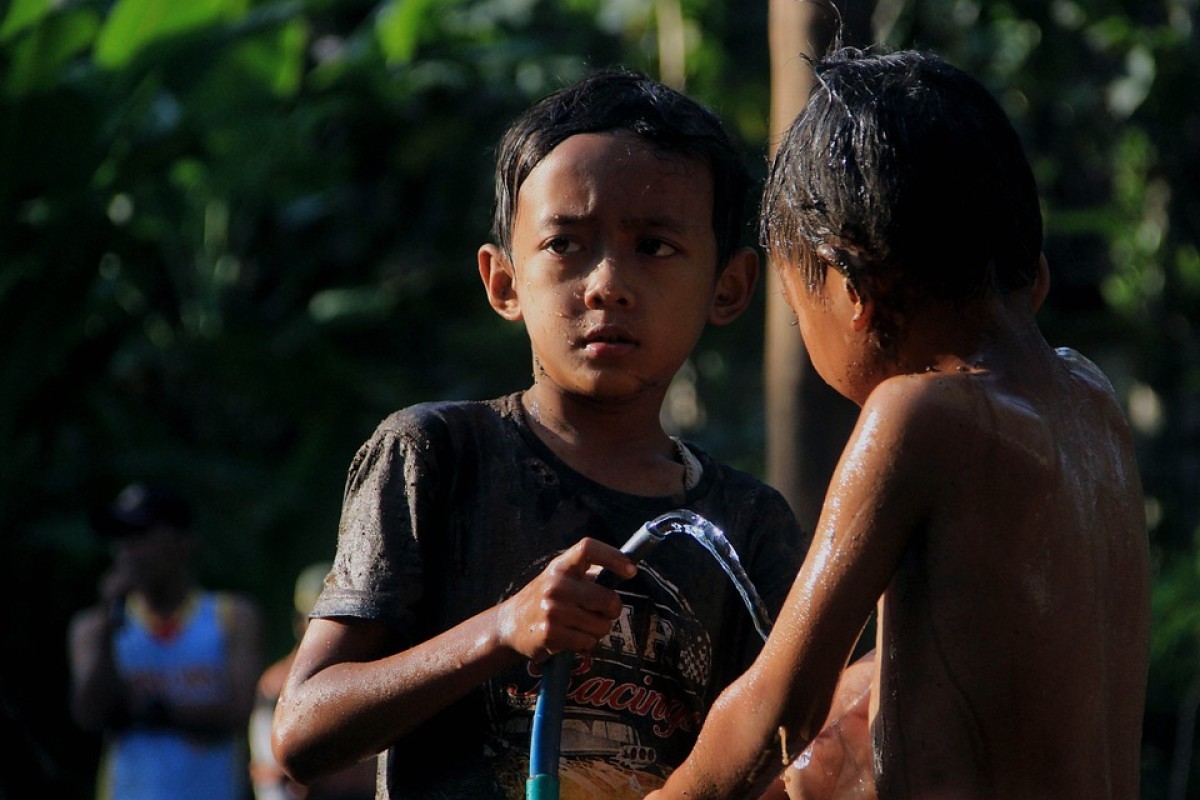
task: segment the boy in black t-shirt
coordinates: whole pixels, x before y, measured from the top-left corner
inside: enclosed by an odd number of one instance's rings
[[[747,180],[741,157],[715,116],[683,95],[638,75],[607,70],[551,95],[519,117],[501,142],[497,163],[495,241],[480,248],[477,264],[490,304],[503,318],[524,323],[533,349],[534,383],[524,392],[487,402],[421,404],[388,417],[359,452],[348,477],[336,560],[302,642],[275,717],[275,748],[283,766],[300,780],[385,750],[379,797],[523,797],[530,721],[544,659],[563,650],[578,653],[568,692],[560,776],[563,797],[638,797],[659,785],[693,745],[700,722],[718,693],[750,663],[761,644],[747,610],[714,560],[687,537],[671,537],[638,569],[617,549],[641,524],[673,508],[688,507],[721,527],[772,613],[782,605],[803,553],[796,521],[779,493],[665,434],[658,417],[670,380],[688,357],[706,324],[729,324],[747,308],[759,273],[756,253],[739,245]],[[626,579],[614,591],[591,581],[599,567]]]

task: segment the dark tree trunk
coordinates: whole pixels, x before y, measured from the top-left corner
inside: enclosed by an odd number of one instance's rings
[[[813,370],[772,266],[767,271],[767,303],[764,366],[767,437],[767,480],[784,494],[807,532],[815,529],[829,479],[857,415],[857,408],[830,388]],[[769,0],[769,41],[771,65],[771,100],[770,147],[772,156],[783,133],[807,100],[814,75],[800,55],[814,56],[828,47],[834,32],[823,4],[806,0]],[[870,5],[865,3],[841,5],[846,24],[855,26],[842,36],[847,44],[866,43],[858,28],[870,28]]]

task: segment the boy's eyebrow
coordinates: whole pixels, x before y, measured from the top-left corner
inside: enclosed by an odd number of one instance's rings
[[[561,225],[566,226],[586,223],[592,219],[595,215],[587,214],[547,213],[539,218],[538,223],[540,227],[556,225]]]
[[[680,232],[685,232],[695,227],[686,218],[680,217],[655,215],[638,217],[622,217],[619,221],[622,226],[632,228],[640,227],[670,230]],[[563,213],[548,213],[539,220],[539,227],[568,226],[586,224],[593,221],[597,215],[590,213],[577,214]]]

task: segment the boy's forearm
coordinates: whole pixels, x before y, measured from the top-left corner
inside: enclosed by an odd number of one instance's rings
[[[503,644],[496,632],[495,609],[490,609],[440,635],[401,652],[377,660],[348,658],[327,665],[300,681],[294,671],[276,709],[272,745],[277,758],[289,775],[301,783],[377,754],[501,670],[517,662],[521,657]]]
[[[588,649],[609,632],[622,607],[617,593],[592,581],[588,571],[596,566],[630,578],[637,569],[628,557],[615,548],[586,537],[556,557],[536,578],[509,598],[429,640],[397,653],[394,634],[379,622],[316,619],[309,623],[275,714],[274,753],[289,774],[301,782],[382,751],[500,671],[527,658],[540,661],[557,652]]]
[[[650,796],[656,800],[715,798],[757,798],[770,787],[782,771],[781,749],[777,729],[770,722],[778,716],[769,710],[759,708],[748,712],[747,700],[752,683],[744,676],[726,690],[707,715],[698,741],[689,757],[670,777],[663,788]]]
[[[748,670],[722,693],[706,717],[694,750],[679,769],[674,772],[661,791],[650,796],[657,800],[709,798],[757,798],[780,776],[784,769],[817,735],[828,716],[840,672],[838,664],[829,657],[808,660],[786,646],[768,647]],[[789,626],[786,619],[777,623],[777,628]],[[796,684],[802,675],[804,684]]]

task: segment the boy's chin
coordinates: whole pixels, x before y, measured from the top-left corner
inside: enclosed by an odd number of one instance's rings
[[[580,381],[569,388],[556,386],[556,391],[560,391],[581,401],[599,404],[613,405],[657,399],[660,403],[666,391],[666,386],[657,387],[625,376],[604,376],[591,380]]]

